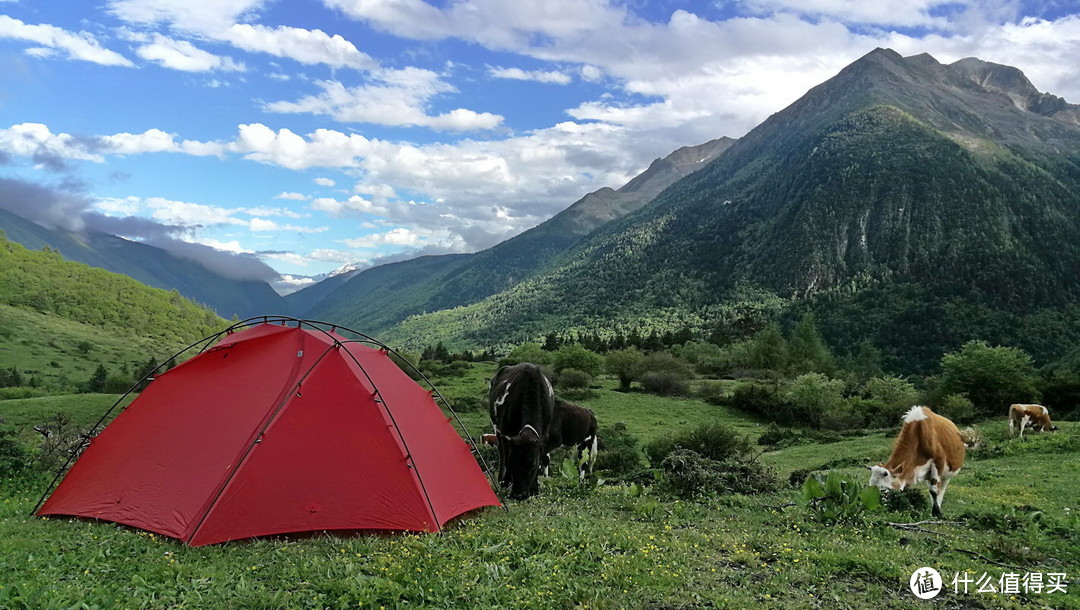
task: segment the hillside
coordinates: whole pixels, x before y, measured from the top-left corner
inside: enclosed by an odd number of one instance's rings
[[[704,330],[719,322],[715,312],[741,288],[753,287],[787,300],[790,309],[815,310],[829,339],[846,351],[868,336],[884,350],[894,369],[924,370],[946,351],[973,337],[1025,347],[1042,362],[1061,356],[1080,335],[1080,237],[1080,135],[1075,106],[1034,90],[1016,69],[969,59],[945,67],[926,55],[907,58],[880,49],[865,56],[747,134],[704,169],[677,182],[637,212],[605,225],[570,249],[547,271],[479,303],[413,318],[387,334],[387,339],[410,345],[426,335],[449,339],[456,347],[518,342],[554,331],[641,324],[688,323]]]
[[[0,304],[47,314],[98,327],[118,334],[147,337],[169,341],[193,340],[216,331],[223,321],[213,312],[184,298],[177,293],[149,287],[125,276],[65,260],[54,250],[32,251],[10,241],[0,234]]]
[[[652,163],[648,169],[619,189],[604,188],[587,195],[547,221],[493,247],[475,254],[425,257],[378,267],[361,272],[305,312],[308,317],[329,320],[371,333],[380,332],[411,315],[465,305],[512,287],[544,269],[558,256],[600,226],[638,210],[675,181],[696,171],[733,144],[731,138],[721,138],[698,146],[684,147]],[[317,285],[292,294],[289,302],[298,303],[307,298],[306,292],[322,289]]]
[[[48,229],[16,215],[0,207],[0,229],[6,233],[8,239],[33,250],[47,246],[61,253],[65,259],[126,275],[146,285],[167,290],[175,289],[189,299],[208,306],[224,318],[286,313],[287,304],[266,282],[230,279],[212,271],[194,261],[175,256],[162,249],[99,232],[72,233]]]

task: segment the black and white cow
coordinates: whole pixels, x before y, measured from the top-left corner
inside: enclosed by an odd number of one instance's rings
[[[501,367],[492,379],[489,394],[489,412],[496,436],[500,459],[499,480],[501,486],[511,486],[511,498],[523,499],[539,493],[538,476],[542,458],[546,453],[554,408],[554,389],[537,364],[523,363],[515,365]]]
[[[597,419],[591,410],[555,397],[554,411],[544,455],[542,459],[545,477],[547,476],[550,460],[550,453],[561,446],[575,446],[575,462],[579,461],[582,452],[589,450],[588,461],[579,467],[579,479],[584,479],[586,472],[592,472],[597,450]]]

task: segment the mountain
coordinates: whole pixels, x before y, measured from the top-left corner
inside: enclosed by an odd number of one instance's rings
[[[307,317],[333,321],[370,334],[380,332],[412,315],[465,305],[512,287],[544,268],[556,257],[600,226],[638,210],[671,184],[701,168],[735,142],[729,138],[721,138],[696,146],[684,147],[652,163],[648,169],[619,189],[604,188],[587,195],[547,221],[493,247],[475,254],[430,256],[368,269],[358,274],[303,311]],[[325,290],[317,285],[296,292],[289,301],[301,307],[312,300],[310,291]]]
[[[109,372],[118,375],[124,388],[131,382],[131,375],[150,359],[160,361],[177,350],[223,328],[226,323],[211,311],[184,298],[175,292],[149,287],[123,275],[65,260],[56,251],[30,250],[8,239],[0,231],[0,346],[0,368],[16,370],[26,382],[70,391],[71,386],[88,379],[99,365],[106,365]]]
[[[189,299],[207,305],[220,315],[227,318],[237,315],[241,318],[269,314],[280,314],[289,311],[287,303],[266,282],[251,280],[234,280],[214,272],[196,262],[173,255],[163,249],[127,240],[116,236],[94,231],[75,233],[49,229],[0,208],[0,227],[9,239],[36,251],[46,245],[58,251],[67,259],[129,276],[147,285],[168,290],[175,289]]]
[[[307,312],[343,284],[362,272],[364,270],[355,267],[351,262],[324,276],[314,276],[314,283],[283,296],[290,311],[299,312]]]
[[[878,48],[758,126],[701,169],[676,182],[636,212],[605,224],[561,254],[550,267],[509,289],[465,307],[414,317],[384,335],[387,341],[421,345],[424,337],[437,336],[455,348],[513,343],[555,332],[663,328],[686,324],[706,330],[724,321],[731,304],[752,293],[782,299],[788,312],[813,310],[833,344],[846,351],[866,337],[879,344],[896,370],[926,371],[944,351],[974,337],[1025,347],[1044,362],[1080,340],[1080,107],[1035,90],[1019,70],[971,58],[944,66],[926,54],[905,58],[890,50]]]

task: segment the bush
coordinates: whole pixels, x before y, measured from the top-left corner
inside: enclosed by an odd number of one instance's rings
[[[703,401],[713,405],[720,405],[727,404],[729,400],[727,389],[722,383],[711,383],[705,382],[698,388],[697,395]]]
[[[843,394],[845,385],[843,381],[830,379],[822,373],[807,373],[799,376],[785,385],[782,392],[783,400],[792,406],[792,416],[805,424],[817,428],[825,426],[832,428],[861,427],[861,421],[857,423],[849,420],[854,414]]]
[[[645,447],[645,454],[653,464],[658,464],[676,449],[689,449],[709,459],[722,461],[751,452],[752,446],[748,438],[740,434],[733,428],[725,424],[706,422],[691,429],[656,440]]]
[[[498,366],[512,365],[527,362],[549,367],[554,364],[554,355],[550,352],[544,351],[540,345],[536,343],[525,343],[516,347],[504,358],[498,361]]]
[[[604,359],[605,372],[617,377],[620,382],[620,388],[624,391],[628,390],[637,374],[637,368],[645,356],[635,347],[608,352]]]
[[[929,495],[924,486],[909,487],[902,490],[889,490],[882,493],[883,504],[888,511],[895,512],[905,512],[923,516],[929,507]]]
[[[18,438],[14,428],[4,424],[0,419],[0,479],[19,474],[25,467],[29,459],[29,452],[27,448]]]
[[[792,421],[790,405],[784,401],[778,392],[767,386],[755,384],[746,384],[737,388],[733,394],[731,402],[733,406],[745,412],[750,413],[775,422],[786,423]]]
[[[791,428],[781,427],[774,422],[769,424],[757,440],[757,445],[766,446],[776,450],[785,447],[799,443],[801,433]],[[805,477],[799,477],[800,485]]]
[[[592,376],[585,372],[571,368],[567,368],[558,374],[557,383],[560,387],[568,389],[583,389],[589,387],[593,380]]]
[[[993,347],[982,341],[970,341],[955,352],[945,354],[941,359],[942,379],[941,391],[945,394],[964,394],[972,401],[975,417],[1003,417],[1011,403],[1032,402],[1038,399],[1037,379],[1031,357],[1021,349],[1009,347]]]
[[[636,368],[638,378],[648,372],[670,372],[675,374],[682,379],[688,379],[693,377],[693,371],[691,366],[686,361],[676,357],[670,353],[665,351],[650,354],[642,359],[638,364]]]
[[[743,494],[764,493],[774,491],[779,487],[775,472],[758,462],[743,455],[730,457],[724,460],[714,460],[688,449],[676,449],[666,456],[660,464],[663,477],[660,487],[661,491],[685,498],[709,494],[739,493]]]
[[[629,433],[624,423],[620,422],[611,426],[601,427],[598,431],[598,449],[594,468],[603,471],[610,476],[622,477],[643,471],[642,455],[638,445],[638,439]]]
[[[598,354],[587,349],[578,344],[561,346],[554,354],[554,369],[557,374],[569,369],[574,369],[591,376],[596,376],[604,371],[604,358]]]
[[[975,409],[972,401],[962,394],[950,394],[941,399],[939,404],[935,406],[934,410],[939,414],[952,420],[956,423],[969,423],[975,419]]]
[[[458,413],[475,412],[486,412],[488,408],[488,402],[485,397],[471,396],[465,396],[455,397],[445,396],[453,410]]]
[[[689,392],[689,382],[684,378],[680,377],[677,373],[670,371],[651,371],[642,375],[639,381],[644,389],[648,392],[664,396],[676,396],[687,395]]]

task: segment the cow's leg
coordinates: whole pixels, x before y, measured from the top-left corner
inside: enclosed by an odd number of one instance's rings
[[[544,477],[549,477],[550,459],[550,453],[546,453],[541,456],[542,471]]]
[[[504,487],[508,487],[511,483],[511,479],[508,467],[508,459],[509,449],[508,442],[500,435],[497,440],[497,444],[499,452],[499,484]]]
[[[938,468],[937,463],[932,463],[928,475],[928,481],[930,494],[932,502],[932,514],[936,519],[941,517],[940,505],[941,493],[942,491],[940,474],[942,470]]]
[[[588,467],[589,465],[589,473],[591,474],[597,457],[598,445],[598,437],[594,434],[591,439],[590,453]]]
[[[1029,417],[1026,415],[1024,415],[1020,423],[1020,436],[1021,440],[1024,440],[1024,431],[1027,426],[1029,422]]]
[[[951,479],[943,477],[941,480],[937,498],[937,516],[940,517],[941,516],[941,512],[940,508],[943,501],[943,497]]]
[[[1016,437],[1016,421],[1014,417],[1010,414],[1009,421],[1009,429],[1010,437]]]

